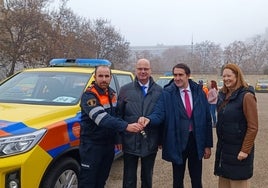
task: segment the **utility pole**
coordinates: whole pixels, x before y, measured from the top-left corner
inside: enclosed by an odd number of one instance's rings
[[[191,55],[193,55],[193,45],[194,47],[193,42],[193,34],[192,34],[191,47]]]
[[[193,59],[194,48],[193,35],[192,33],[191,44],[191,51],[190,58],[191,66],[194,67],[194,60],[193,61],[194,57]],[[193,68],[192,68],[194,72],[196,70]]]

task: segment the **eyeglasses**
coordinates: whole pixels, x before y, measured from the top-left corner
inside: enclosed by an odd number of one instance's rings
[[[149,68],[137,68],[138,71],[143,71],[141,70],[145,71],[149,71],[151,69]]]

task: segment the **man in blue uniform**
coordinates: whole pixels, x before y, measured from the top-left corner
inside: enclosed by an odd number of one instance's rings
[[[116,96],[114,91],[109,86],[112,77],[110,68],[107,66],[96,66],[94,77],[95,81],[83,94],[81,100],[81,120],[80,143],[79,149],[81,161],[81,169],[78,182],[80,188],[104,188],[107,179],[109,174],[114,157],[115,136],[117,131],[121,131],[140,132],[143,127],[137,123],[128,124],[127,122],[115,117]]]

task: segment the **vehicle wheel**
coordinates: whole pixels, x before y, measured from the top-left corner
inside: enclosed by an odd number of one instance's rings
[[[78,186],[78,177],[79,169],[80,167],[78,162],[72,158],[68,157],[69,158],[64,158],[58,161],[50,170],[44,178],[40,187],[43,188],[63,188],[61,187],[68,188],[77,188]]]

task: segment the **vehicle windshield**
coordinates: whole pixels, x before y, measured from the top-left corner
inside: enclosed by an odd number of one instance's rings
[[[170,79],[159,79],[155,82],[162,87],[163,87],[169,83]]]
[[[87,73],[78,73],[56,72],[22,72],[12,77],[0,85],[0,102],[5,103],[24,103],[31,104],[54,105],[72,105],[78,103],[82,94],[91,75]]]
[[[260,80],[258,81],[259,83],[268,84],[268,80]]]
[[[218,84],[217,82],[218,87],[222,87],[223,85],[223,81],[221,79],[219,82],[218,80]]]

